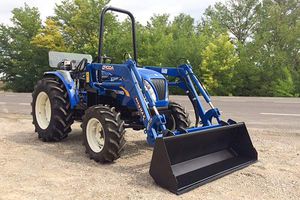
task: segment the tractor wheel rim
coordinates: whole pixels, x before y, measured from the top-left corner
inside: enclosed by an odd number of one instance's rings
[[[102,124],[101,123],[98,119],[94,118],[91,118],[88,122],[87,124],[86,133],[88,143],[91,149],[96,153],[97,153],[101,152],[105,144],[105,136]]]
[[[37,97],[35,107],[35,111],[36,119],[38,124],[41,129],[47,129],[48,125],[49,126],[51,118],[51,104],[50,100],[48,96],[45,92],[40,92]]]

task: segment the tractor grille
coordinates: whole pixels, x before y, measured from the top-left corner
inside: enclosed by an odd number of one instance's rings
[[[160,78],[153,78],[155,79],[151,79],[152,82],[155,87],[156,91],[157,91],[159,100],[164,100],[166,95],[165,80]]]

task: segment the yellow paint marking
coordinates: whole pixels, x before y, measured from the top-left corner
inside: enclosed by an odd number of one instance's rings
[[[90,81],[90,76],[89,72],[86,72],[86,82],[89,83]]]
[[[130,97],[130,93],[122,86],[120,88],[122,89],[127,97]]]

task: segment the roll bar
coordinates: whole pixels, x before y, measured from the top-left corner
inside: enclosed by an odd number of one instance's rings
[[[132,13],[126,10],[110,6],[105,6],[102,11],[100,17],[100,25],[99,38],[98,55],[97,59],[98,63],[100,63],[102,59],[103,40],[104,30],[104,23],[105,15],[107,11],[112,11],[121,13],[126,14],[130,17],[132,24],[132,37],[133,47],[134,59],[137,64],[137,55],[136,38],[135,25],[135,21],[134,17]]]

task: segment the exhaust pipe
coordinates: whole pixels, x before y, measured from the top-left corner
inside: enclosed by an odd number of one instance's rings
[[[164,188],[165,188],[174,193],[179,194],[186,192],[199,186],[228,174],[245,167],[257,161],[257,152],[253,146],[246,127],[244,123],[237,123],[239,124],[228,125],[220,127],[203,130],[197,132],[191,133],[168,137],[158,137],[155,142],[149,173],[157,184]]]

